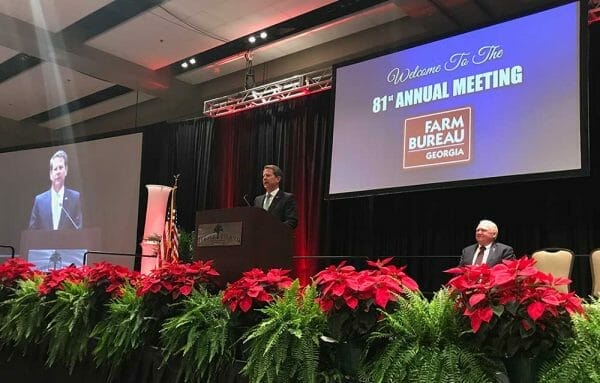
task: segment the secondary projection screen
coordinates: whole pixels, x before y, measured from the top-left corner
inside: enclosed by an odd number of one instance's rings
[[[135,253],[136,247],[141,157],[142,134],[138,133],[72,144],[19,151],[0,153],[3,185],[0,189],[0,206],[2,213],[0,224],[0,244],[14,246],[17,254],[34,262],[61,259],[64,266],[81,263],[81,251],[90,250],[112,252]],[[52,177],[62,178],[64,187],[60,197],[51,197]],[[61,169],[64,159],[55,159],[51,164],[51,159],[59,150],[67,154],[67,169]],[[111,262],[131,266],[134,260],[122,258],[105,259]],[[24,242],[27,249],[22,248]]]
[[[476,180],[500,181],[526,175],[581,175],[587,172],[587,119],[581,117],[586,109],[586,92],[581,90],[582,71],[580,41],[582,27],[580,5],[575,2],[480,29],[360,62],[335,68],[335,99],[329,196],[333,198],[453,185],[465,185]]]

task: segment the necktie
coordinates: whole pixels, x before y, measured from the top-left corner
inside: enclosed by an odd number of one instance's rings
[[[270,193],[267,193],[265,198],[264,203],[263,209],[266,210],[268,210],[271,202],[271,197],[272,197]]]
[[[485,246],[480,246],[479,251],[477,254],[475,262],[475,265],[481,265],[483,261],[485,249],[486,249]]]

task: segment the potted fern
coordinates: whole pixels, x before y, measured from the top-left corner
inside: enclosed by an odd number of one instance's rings
[[[21,258],[11,258],[0,265],[0,323],[4,323],[6,314],[8,309],[8,303],[7,301],[15,296],[15,291],[18,287],[18,282],[25,280],[30,280],[37,274],[34,270],[34,265],[25,261]]]
[[[232,361],[231,342],[229,334],[230,316],[229,311],[221,303],[222,296],[214,296],[204,290],[195,290],[181,302],[175,304],[180,314],[167,319],[164,323],[160,332],[163,355],[162,368],[170,362],[177,366],[174,381],[194,382],[198,381],[209,382],[216,381],[221,371],[227,368]]]
[[[80,268],[71,267],[54,271],[47,275],[39,290],[42,295],[55,295],[48,312],[47,319],[47,332],[49,343],[47,365],[51,366],[57,361],[65,364],[71,374],[77,363],[82,362],[88,354],[88,348],[93,328],[101,319],[105,312],[105,306],[112,298],[121,294],[121,289],[124,283],[137,278],[137,273],[133,272],[122,266],[101,262],[89,267],[85,266]]]
[[[43,281],[43,276],[36,274],[29,279],[24,279],[18,280],[14,293],[11,297],[2,303],[3,309],[3,320],[0,326],[0,337],[3,343],[7,344],[22,351],[23,355],[27,354],[31,351],[42,354],[45,350],[45,333],[46,317],[48,309],[46,304],[47,298],[39,295],[38,289]]]
[[[123,286],[121,294],[107,304],[107,312],[104,318],[96,324],[91,334],[96,343],[92,353],[97,368],[102,368],[108,371],[108,382],[119,376],[122,366],[127,364],[136,356],[135,352],[141,350],[145,344],[145,340],[150,330],[150,326],[147,322],[153,319],[147,316],[142,297],[137,295],[136,288],[128,283]]]
[[[542,365],[539,377],[539,383],[587,382],[596,382],[600,381],[600,355],[597,350],[600,350],[600,301],[596,298],[592,298],[589,304],[584,304],[585,313],[582,315],[574,315],[572,319],[574,327],[574,337],[563,342],[560,346],[556,354],[555,358],[547,361]]]
[[[181,306],[174,305],[192,294],[195,289],[206,289],[214,283],[214,278],[219,275],[212,266],[212,261],[198,261],[190,264],[174,263],[166,264],[141,277],[134,286],[126,285],[122,295],[110,303],[106,317],[98,323],[92,334],[97,338],[97,344],[93,352],[97,366],[108,367],[110,380],[115,378],[126,361],[136,360],[138,364],[161,365],[153,362],[161,358],[159,346],[159,332],[164,321],[178,314],[178,310]]]
[[[360,370],[360,380],[376,383],[418,382],[483,382],[496,383],[495,373],[501,368],[501,363],[487,357],[471,345],[460,340],[459,336],[462,331],[460,315],[454,310],[454,301],[446,290],[439,290],[430,301],[417,292],[406,292],[406,298],[399,297],[395,311],[389,312],[382,311],[383,318],[369,338],[366,359]]]
[[[319,375],[319,357],[320,343],[319,339],[322,335],[326,325],[325,316],[315,299],[317,293],[315,287],[311,286],[300,289],[298,280],[295,280],[281,298],[276,298],[274,302],[259,310],[264,314],[265,319],[250,330],[244,341],[249,344],[248,358],[242,372],[253,383],[268,383],[291,382],[316,383]]]

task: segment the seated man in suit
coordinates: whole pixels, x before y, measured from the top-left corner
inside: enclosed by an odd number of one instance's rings
[[[51,186],[49,190],[36,196],[32,210],[29,223],[29,229],[55,230],[66,229],[80,229],[82,226],[82,215],[79,192],[64,187],[65,178],[68,172],[68,156],[63,150],[59,150],[50,158],[50,168],[49,175],[51,182]]]
[[[256,197],[253,206],[263,208],[293,229],[297,226],[297,208],[295,198],[293,194],[285,192],[280,189],[280,184],[283,177],[283,172],[277,165],[265,165],[263,169],[262,180],[266,193]]]
[[[466,247],[462,251],[460,265],[477,265],[485,263],[491,266],[501,263],[505,259],[515,259],[515,255],[512,247],[501,243],[497,242],[498,228],[496,224],[489,220],[481,220],[476,229],[475,236],[477,243]]]

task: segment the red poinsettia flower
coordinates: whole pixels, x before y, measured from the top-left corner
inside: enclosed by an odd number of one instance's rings
[[[6,287],[7,288],[14,288],[19,280],[24,280],[31,279],[36,274],[40,274],[38,271],[34,270],[34,265],[21,258],[11,258],[0,265],[0,288]]]
[[[571,283],[568,278],[558,278],[535,269],[535,260],[525,256],[515,260],[507,260],[490,268],[486,265],[475,266],[469,265],[453,268],[445,271],[455,276],[447,283],[456,298],[457,308],[469,321],[472,334],[482,334],[480,341],[486,343],[486,338],[501,355],[514,355],[522,343],[531,349],[557,341],[555,334],[562,334],[570,328],[569,314],[583,313],[582,300],[573,293],[565,293],[558,291],[555,287]],[[528,338],[528,342],[513,339],[515,336]],[[538,338],[532,338],[534,332]]]
[[[189,296],[193,289],[207,284],[212,282],[219,274],[212,266],[213,262],[200,260],[190,264],[182,263],[169,263],[165,264],[159,268],[152,270],[149,275],[140,278],[137,291],[138,296],[143,296],[149,293],[154,294],[170,295],[173,300],[177,299],[181,296]]]
[[[88,271],[87,280],[91,288],[96,288],[107,293],[111,296],[121,296],[123,285],[127,282],[134,285],[140,276],[138,272],[132,271],[123,266],[111,264],[107,262],[100,262],[91,266]]]
[[[328,312],[345,308],[355,310],[362,302],[366,304],[366,310],[372,303],[384,310],[390,301],[396,301],[396,294],[402,294],[405,288],[413,291],[418,290],[418,284],[411,278],[404,273],[405,267],[398,267],[390,264],[392,257],[387,259],[367,262],[373,269],[358,271],[353,266],[347,266],[345,260],[337,266],[330,266],[315,275],[315,281],[320,292],[319,303],[323,311]]]
[[[291,285],[292,279],[287,275],[291,270],[275,269],[270,269],[265,273],[262,269],[254,268],[243,273],[242,278],[232,283],[228,284],[223,294],[222,303],[228,306],[231,312],[236,312],[238,309],[245,313],[253,309],[259,308],[274,300],[275,297],[281,295],[285,289]]]
[[[390,302],[395,302],[398,296],[403,294],[406,289],[414,291],[419,289],[417,283],[404,272],[405,267],[398,267],[391,264],[392,258],[368,262],[369,269],[358,271],[352,266],[347,265],[345,261],[336,266],[329,266],[315,275],[314,279],[319,291],[318,303],[323,311],[327,313],[330,324],[330,335],[334,338],[343,341],[359,337],[369,332],[381,316],[380,311],[374,308],[379,308],[385,310],[390,308]]]
[[[54,270],[45,275],[43,282],[38,287],[38,293],[42,296],[50,295],[58,290],[62,290],[64,287],[63,282],[77,283],[81,282],[86,278],[88,270],[88,266],[79,267],[71,266],[61,269]]]

